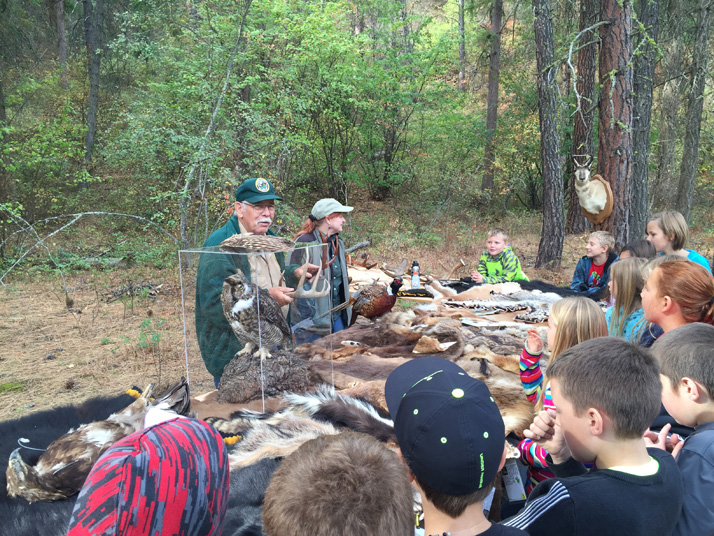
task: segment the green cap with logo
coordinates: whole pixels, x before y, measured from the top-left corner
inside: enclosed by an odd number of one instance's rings
[[[267,200],[282,200],[282,198],[276,195],[274,188],[271,182],[263,178],[251,178],[246,180],[237,188],[236,195],[236,201],[241,202],[243,201],[251,203],[256,203]]]

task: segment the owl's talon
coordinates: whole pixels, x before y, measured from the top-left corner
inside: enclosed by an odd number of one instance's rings
[[[245,346],[235,355],[245,356],[243,355],[251,355],[257,346],[254,343],[250,342],[246,342]]]
[[[258,355],[260,356],[261,361],[272,357],[270,353],[266,348],[260,347],[258,351]]]

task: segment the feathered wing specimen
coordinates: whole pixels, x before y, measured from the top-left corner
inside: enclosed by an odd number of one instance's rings
[[[143,428],[145,416],[149,408],[154,407],[185,413],[188,409],[190,397],[186,379],[178,383],[161,399],[153,403],[150,398],[153,388],[153,384],[146,388],[139,398],[120,412],[111,415],[106,420],[85,424],[53,441],[34,466],[27,465],[21,457],[18,448],[11,453],[6,471],[8,496],[12,497],[21,496],[30,502],[60,500],[79,492],[94,463],[112,444],[130,434]]]
[[[243,253],[247,251],[261,251],[272,252],[292,250],[295,246],[293,240],[270,235],[255,235],[250,232],[245,234],[236,234],[224,240],[219,246],[221,250],[237,253]]]
[[[253,284],[240,271],[224,280],[221,298],[224,314],[234,333],[244,348],[236,355],[249,355],[258,347],[261,359],[270,357],[269,349],[277,346],[282,349],[292,347],[292,334],[279,305],[269,293]]]

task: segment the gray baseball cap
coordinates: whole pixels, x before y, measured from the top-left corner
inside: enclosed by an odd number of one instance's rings
[[[353,207],[343,205],[333,198],[324,198],[315,203],[312,209],[311,213],[315,220],[320,220],[333,213],[344,213],[353,211]]]

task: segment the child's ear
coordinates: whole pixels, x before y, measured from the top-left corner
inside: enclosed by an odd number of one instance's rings
[[[707,402],[709,399],[709,395],[705,387],[700,383],[688,377],[683,377],[680,383],[681,394],[694,402]]]
[[[596,408],[587,408],[586,414],[589,421],[589,426],[591,435],[595,436],[599,436],[604,433],[605,425],[605,419],[603,414]]]
[[[671,314],[677,312],[679,306],[670,296],[666,295],[662,297],[662,312],[667,314]]]
[[[399,458],[403,463],[407,471],[407,475],[409,479],[410,482],[414,482],[415,478],[415,476],[412,472],[410,468],[408,466],[399,448],[397,448],[395,452]]]

